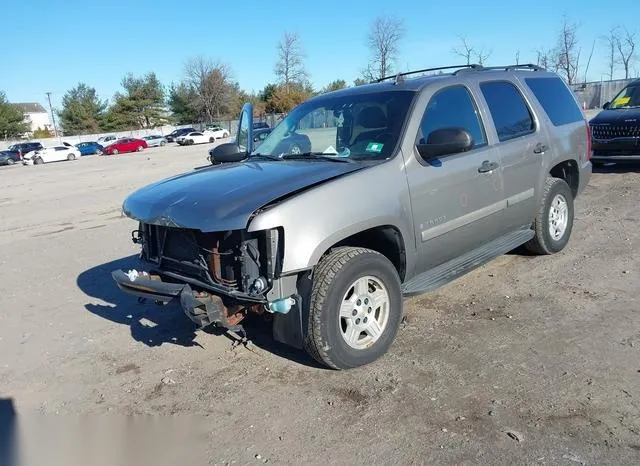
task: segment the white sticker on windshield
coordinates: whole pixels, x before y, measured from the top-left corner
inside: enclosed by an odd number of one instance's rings
[[[337,153],[336,149],[332,146],[331,145],[325,149],[323,153],[326,154],[335,154]]]

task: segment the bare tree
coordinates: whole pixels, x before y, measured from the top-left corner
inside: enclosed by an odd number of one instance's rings
[[[460,48],[453,47],[452,53],[464,59],[467,65],[470,65],[473,57],[475,53],[475,49],[469,44],[466,38],[461,36],[460,39],[462,43]]]
[[[617,38],[616,46],[619,54],[619,58],[618,62],[622,65],[625,72],[625,80],[630,77],[631,66],[636,58],[635,51],[637,43],[636,42],[637,38],[635,32],[632,33],[625,28],[624,33]]]
[[[207,59],[201,56],[188,60],[185,64],[185,81],[196,97],[197,101],[195,105],[201,115],[209,122],[218,117],[229,109],[230,104],[233,97],[233,85],[231,79],[231,71],[228,65],[224,63]]]
[[[563,20],[561,29],[559,33],[557,46],[555,51],[556,61],[559,69],[564,75],[569,84],[574,84],[577,80],[579,68],[580,52],[577,35],[577,24],[569,22],[565,16]]]
[[[519,65],[520,55],[520,50],[517,50],[515,54],[515,64],[518,65]]]
[[[489,57],[491,56],[492,52],[491,50],[487,51],[485,51],[483,47],[477,53],[476,55],[478,64],[480,65],[484,65]]]
[[[610,29],[607,35],[602,37],[602,39],[606,46],[607,52],[607,59],[608,75],[610,80],[613,80],[615,70],[615,66],[617,63],[616,55],[617,49],[617,45],[620,39],[619,31],[619,27],[615,26]]]
[[[403,21],[397,18],[388,16],[380,16],[374,20],[367,37],[367,45],[371,51],[373,57],[371,62],[363,72],[365,79],[373,80],[386,77],[392,73],[399,49],[399,44],[405,33]]]
[[[305,53],[302,49],[299,36],[297,32],[285,32],[284,36],[277,46],[278,54],[278,59],[275,66],[275,73],[281,84],[288,88],[293,85],[301,85],[305,84],[309,76],[304,66]]]

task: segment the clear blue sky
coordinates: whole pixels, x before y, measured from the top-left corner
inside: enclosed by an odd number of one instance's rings
[[[58,107],[65,91],[82,81],[96,88],[101,98],[109,98],[119,89],[122,76],[129,72],[139,75],[154,70],[164,85],[181,78],[184,60],[199,54],[224,61],[231,66],[235,79],[247,91],[258,90],[275,79],[273,71],[277,44],[285,30],[298,31],[307,56],[306,65],[316,89],[337,78],[352,82],[367,63],[369,55],[365,42],[369,25],[379,14],[392,14],[405,20],[406,32],[397,66],[402,70],[462,62],[450,52],[459,42],[458,35],[465,35],[473,46],[493,50],[488,64],[513,64],[516,50],[520,50],[520,63],[535,61],[537,47],[554,47],[563,12],[579,24],[579,37],[585,59],[595,38],[596,47],[588,78],[599,81],[606,70],[605,49],[599,37],[616,23],[640,32],[640,0],[618,0],[608,4],[593,0],[539,0],[533,1],[495,0],[418,1],[358,0],[290,1],[270,0],[257,2],[197,0],[186,2],[170,2],[143,0],[78,1],[23,0],[6,2],[2,8],[5,26],[3,35],[4,51],[0,86],[11,102],[34,101],[46,104],[45,91],[51,91],[54,107]]]

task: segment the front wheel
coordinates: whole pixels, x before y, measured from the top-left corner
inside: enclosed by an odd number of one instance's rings
[[[68,154],[67,159],[68,161],[72,161],[76,159],[75,155],[73,154]]]
[[[533,227],[536,236],[524,245],[531,252],[541,255],[553,254],[562,250],[567,245],[572,231],[574,216],[573,194],[569,186],[563,179],[548,177],[545,183],[544,190],[534,222]]]
[[[215,142],[215,138],[214,137],[210,137],[209,140],[210,144],[211,143]]]
[[[305,341],[306,351],[319,362],[334,369],[346,369],[360,366],[373,362],[387,352],[397,334],[403,311],[403,303],[399,276],[393,264],[383,255],[375,251],[363,248],[343,247],[335,250],[325,256],[315,268],[309,307],[308,331]]]
[[[113,155],[118,155],[119,151],[117,149],[113,149],[112,152]]]
[[[43,164],[44,162],[42,158],[40,157],[38,157],[34,159],[34,164],[36,165]]]
[[[15,164],[15,161],[13,159],[9,158],[8,158],[6,162],[7,162],[7,165],[11,165]]]
[[[139,152],[143,150],[143,147],[142,146],[138,146],[137,149],[138,153]]]
[[[103,152],[100,150],[98,150],[94,153],[99,156],[103,155]]]

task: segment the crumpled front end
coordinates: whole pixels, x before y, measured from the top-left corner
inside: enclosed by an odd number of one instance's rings
[[[292,303],[287,307],[277,300],[270,301],[267,296],[278,276],[281,265],[282,234],[278,229],[249,233],[242,230],[205,233],[196,230],[140,223],[140,228],[132,233],[133,242],[141,245],[140,260],[150,268],[146,271],[131,270],[127,272],[120,270],[112,271],[112,277],[121,290],[140,298],[149,299],[159,304],[167,303],[176,299],[188,317],[201,328],[212,324],[236,331],[240,329],[239,323],[249,313],[261,314],[266,311],[287,313]]]

